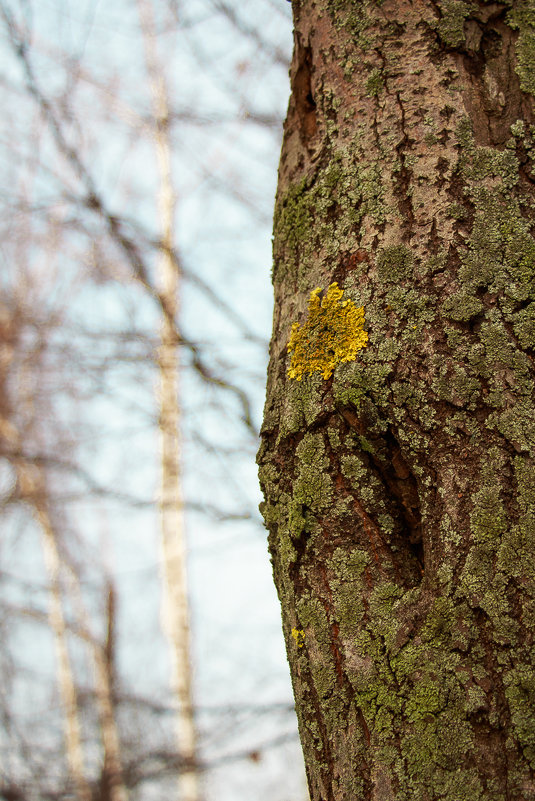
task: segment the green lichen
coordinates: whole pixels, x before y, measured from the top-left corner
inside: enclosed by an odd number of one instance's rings
[[[504,190],[510,190],[518,181],[519,162],[515,154],[510,149],[501,151],[490,147],[474,147],[470,153],[470,158],[463,163],[463,170],[466,176],[475,181],[480,181],[485,178],[489,177],[501,179]]]
[[[464,183],[464,193],[472,205],[472,226],[466,247],[459,250],[461,265],[457,272],[458,285],[441,305],[442,314],[450,320],[465,322],[484,316],[479,328],[479,342],[465,355],[476,373],[490,383],[484,402],[498,411],[489,417],[488,426],[494,426],[518,447],[533,448],[533,430],[522,402],[507,409],[503,370],[506,365],[514,373],[507,378],[508,387],[513,387],[518,395],[527,397],[532,389],[528,365],[516,346],[528,347],[535,331],[531,306],[519,309],[517,303],[535,299],[535,242],[529,213],[518,185],[519,163],[515,151],[509,147],[504,150],[476,146],[469,121],[464,118],[456,129],[461,153],[459,163]],[[488,310],[484,297],[498,296],[499,302]],[[513,130],[520,136],[525,126],[515,125]],[[514,342],[511,336],[511,324],[518,341]],[[470,400],[462,391],[460,397]]]
[[[306,525],[308,510],[316,514],[331,504],[333,492],[332,480],[327,470],[329,462],[324,443],[323,436],[319,433],[306,432],[296,449],[299,471],[293,486],[292,502],[291,507],[297,517],[304,523],[298,533],[306,529]]]
[[[276,208],[274,218],[274,225],[289,248],[294,249],[298,247],[304,239],[308,236],[312,222],[312,211],[313,205],[308,195],[308,184],[306,179],[302,179],[298,184],[290,188],[281,202]]]
[[[504,677],[505,692],[511,713],[512,724],[517,738],[523,750],[525,756],[532,768],[535,768],[535,730],[533,723],[535,712],[535,675],[530,667],[523,665],[510,670]]]
[[[378,276],[383,281],[391,283],[395,283],[409,279],[412,275],[413,259],[412,251],[405,245],[393,245],[380,250],[377,255],[377,260],[376,260]]]
[[[301,381],[304,375],[319,372],[324,379],[329,379],[338,363],[354,361],[359,351],[367,345],[368,333],[363,329],[364,321],[364,307],[358,307],[350,300],[342,300],[344,291],[339,288],[337,283],[332,283],[322,299],[320,288],[313,290],[309,299],[307,320],[302,326],[297,322],[293,324],[287,348],[291,355],[291,362],[288,372],[289,378]]]
[[[446,299],[442,305],[442,312],[448,319],[459,321],[467,321],[481,313],[484,308],[483,304],[479,298],[473,294],[469,294],[466,287],[463,291],[456,292]]]
[[[309,666],[316,691],[320,699],[328,698],[332,694],[337,682],[335,670],[329,644],[332,634],[331,628],[327,614],[319,599],[312,597],[309,593],[305,593],[298,600],[296,604],[296,612],[305,632],[306,639],[309,656]]]
[[[507,519],[504,507],[500,497],[500,486],[496,481],[491,484],[482,486],[473,496],[474,508],[470,516],[471,527],[476,539],[481,541],[489,539],[495,542],[506,529],[507,523]]]
[[[514,29],[519,31],[516,47],[517,61],[515,69],[519,77],[521,89],[535,95],[535,9],[531,0],[524,0],[524,2],[518,2],[509,12],[507,16],[507,22]]]
[[[457,121],[455,132],[458,143],[462,149],[472,149],[474,146],[473,127],[471,119],[467,116],[463,116]]]
[[[499,318],[495,321],[486,321],[482,323],[480,330],[480,339],[485,348],[487,364],[491,364],[498,362],[505,364],[510,364],[514,355],[514,346],[510,339],[502,323]]]
[[[520,310],[513,316],[514,322],[513,329],[519,341],[520,346],[524,348],[535,349],[535,303],[531,303],[525,308]]]
[[[370,24],[370,20],[366,12],[366,3],[361,3],[357,6],[350,0],[328,0],[328,10],[334,24],[338,30],[345,28],[349,31],[356,46],[365,51],[371,48],[374,37],[367,34],[367,29]]]
[[[288,382],[287,388],[281,400],[279,408],[280,426],[279,437],[282,438],[293,432],[300,431],[303,427],[310,428],[321,413],[321,401],[323,393],[323,379],[320,374],[310,375],[307,381],[294,381]]]
[[[454,364],[450,372],[447,371],[436,379],[433,383],[433,388],[436,392],[438,397],[449,402],[453,405],[470,410],[474,410],[481,393],[481,382],[470,370],[458,364]]]
[[[365,479],[368,473],[366,464],[358,454],[343,455],[341,461],[341,467],[343,475],[345,476],[357,485],[364,479]]]
[[[510,130],[513,136],[517,138],[523,138],[525,134],[526,129],[526,125],[523,119],[519,119],[510,126]]]
[[[384,223],[386,219],[386,208],[384,202],[384,196],[385,190],[380,167],[376,164],[368,166],[357,166],[356,171],[356,178],[361,194],[361,203],[360,216],[368,214],[379,224]]]
[[[464,43],[466,38],[464,30],[464,25],[466,18],[470,16],[474,9],[474,4],[465,0],[439,0],[438,5],[442,15],[437,24],[437,31],[442,41],[449,47],[459,47]]]
[[[310,286],[310,259],[317,250],[317,241],[322,242],[323,259],[340,260],[340,242],[344,243],[344,250],[358,249],[361,223],[366,214],[379,224],[386,220],[387,211],[384,201],[385,190],[383,173],[377,164],[362,164],[355,161],[352,149],[348,148],[331,154],[328,164],[316,173],[313,180],[304,178],[278,197],[274,218],[274,277],[281,281],[287,274],[296,276],[298,289],[304,291]],[[367,266],[365,261],[359,269],[364,272]],[[357,146],[359,137],[358,132],[355,136]]]
[[[438,714],[446,705],[444,690],[442,686],[435,681],[428,679],[424,681],[420,679],[417,684],[413,693],[405,706],[405,714],[408,721],[413,722],[423,719],[430,715]]]
[[[381,69],[374,68],[371,72],[367,79],[366,84],[366,90],[367,94],[371,97],[378,97],[383,89],[384,85],[384,80]]]
[[[452,217],[457,220],[461,220],[465,218],[467,213],[465,207],[457,203],[452,203],[448,208],[448,214]]]
[[[371,454],[374,454],[375,448],[373,444],[364,436],[358,434],[357,439],[358,445],[363,452]]]
[[[521,398],[503,411],[491,413],[487,421],[487,427],[497,429],[513,446],[517,452],[526,452],[533,456],[535,452],[535,421],[532,402]]]
[[[359,634],[362,628],[361,620],[365,610],[365,605],[363,597],[363,588],[364,574],[369,563],[369,556],[366,551],[356,548],[348,552],[342,549],[335,549],[333,554],[327,562],[327,567],[332,578],[333,618],[339,628],[341,638],[347,642],[352,642]]]
[[[425,623],[422,629],[422,640],[435,646],[449,646],[451,639],[455,616],[455,608],[452,599],[448,597],[437,597],[433,602],[426,617]]]

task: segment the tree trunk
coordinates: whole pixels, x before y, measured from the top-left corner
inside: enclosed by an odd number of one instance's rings
[[[181,462],[180,399],[179,389],[180,365],[176,325],[179,309],[179,266],[176,262],[175,230],[176,194],[173,182],[172,167],[171,115],[165,73],[159,62],[156,44],[156,29],[151,2],[137,0],[145,46],[147,70],[150,80],[153,103],[155,140],[160,182],[158,194],[161,240],[158,274],[164,314],[162,321],[158,362],[160,377],[161,492],[160,511],[162,566],[164,584],[163,623],[171,654],[173,688],[176,705],[175,730],[180,766],[178,777],[178,797],[180,801],[199,801],[201,794],[199,776],[197,734],[194,708],[189,597],[188,593],[186,540],[184,527]]]
[[[18,480],[22,496],[29,499],[42,532],[42,543],[45,561],[50,582],[50,600],[49,617],[50,627],[54,635],[57,660],[57,677],[62,706],[65,740],[65,752],[76,801],[91,801],[92,797],[90,785],[86,777],[80,710],[72,662],[69,652],[67,630],[61,582],[61,569],[62,565],[57,532],[48,509],[48,493],[44,471],[38,467],[25,463],[22,459],[18,467]]]
[[[295,36],[291,96],[280,165],[274,236],[275,315],[260,465],[269,538],[312,801],[484,801],[535,800],[535,363],[535,243],[531,231],[535,212],[533,98],[535,87],[535,7],[532,1],[494,3],[457,0],[294,0]]]

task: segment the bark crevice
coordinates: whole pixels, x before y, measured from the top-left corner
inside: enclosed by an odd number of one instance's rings
[[[303,43],[299,36],[296,36],[296,47],[297,67],[293,82],[293,94],[295,101],[295,109],[298,121],[300,134],[303,144],[309,148],[317,133],[317,108],[312,81],[312,50],[310,46]]]

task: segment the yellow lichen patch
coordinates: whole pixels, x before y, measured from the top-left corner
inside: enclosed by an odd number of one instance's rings
[[[302,648],[304,646],[305,634],[304,630],[293,627],[291,631],[291,634],[294,639],[296,643],[298,648]]]
[[[305,374],[320,372],[325,380],[329,378],[337,364],[355,360],[358,352],[368,344],[368,333],[363,330],[364,320],[364,306],[358,307],[350,300],[341,300],[344,292],[336,283],[332,283],[323,297],[320,297],[321,289],[317,288],[311,292],[308,307],[308,318],[302,326],[297,322],[293,324],[287,348],[291,355],[291,363],[287,373],[289,377],[300,381]]]

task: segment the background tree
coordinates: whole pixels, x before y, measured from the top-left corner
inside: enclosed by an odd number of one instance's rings
[[[285,77],[283,36],[289,8],[263,0],[253,24],[242,11],[207,0],[185,4],[164,1],[19,3],[2,0],[0,6],[2,54],[6,65],[0,85],[7,121],[0,142],[1,263],[0,268],[0,620],[2,628],[0,651],[0,794],[7,798],[164,799],[177,797],[177,775],[195,774],[195,795],[231,799],[252,785],[265,799],[300,791],[295,769],[295,734],[272,605],[258,604],[261,571],[268,586],[253,464],[266,348],[270,207]],[[160,630],[159,514],[166,511],[166,538],[180,554],[180,625],[169,626],[171,648]],[[177,698],[171,687],[171,649],[197,670],[182,686],[179,710],[190,738],[176,739]],[[176,523],[184,515],[188,538],[188,576],[194,619],[191,654],[187,642],[189,622],[184,581],[185,547]],[[160,428],[166,431],[166,493],[160,495]]]
[[[434,801],[529,799],[535,798],[535,560],[535,374],[534,351],[535,290],[533,93],[535,89],[535,16],[531,2],[357,2],[293,2],[295,31],[291,97],[280,164],[274,235],[275,316],[260,462],[267,522],[312,801],[363,799]]]

